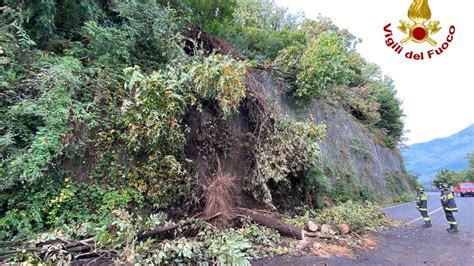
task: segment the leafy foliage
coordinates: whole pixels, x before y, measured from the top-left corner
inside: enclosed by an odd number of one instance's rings
[[[198,234],[192,238],[178,237],[172,240],[162,240],[150,239],[143,241],[137,241],[135,234],[139,229],[148,226],[155,227],[171,223],[165,216],[151,216],[145,219],[132,216],[127,211],[115,210],[111,214],[114,218],[113,222],[105,226],[89,223],[78,224],[79,230],[69,227],[64,227],[59,230],[38,235],[33,238],[31,244],[58,238],[67,238],[80,235],[84,237],[93,236],[98,243],[98,247],[103,249],[107,248],[122,247],[116,258],[119,261],[137,264],[155,265],[168,264],[187,264],[191,263],[203,265],[209,265],[213,263],[237,265],[250,265],[250,260],[257,259],[286,249],[279,247],[280,237],[276,231],[243,221],[243,226],[238,229],[217,230],[200,220],[188,219],[179,222],[184,230],[199,230]],[[53,250],[56,249],[51,246],[46,256],[28,256],[28,253],[20,254],[15,258],[18,263],[29,259],[31,263],[36,263],[52,261],[66,263],[71,263],[72,256],[62,256]]]
[[[468,157],[469,167],[465,174],[465,180],[469,182],[474,182],[474,154],[470,154]]]
[[[304,33],[296,30],[303,19],[301,15],[292,15],[286,9],[279,7],[272,0],[244,0],[242,1],[236,1],[232,14],[224,19],[218,21],[214,20],[203,25],[204,30],[231,42],[238,47],[241,52],[248,57],[261,61],[267,59],[274,59],[280,50],[295,43],[303,42],[304,38]]]
[[[232,17],[235,8],[238,1],[234,0],[209,0],[205,1],[201,0],[183,0],[182,3],[188,6],[191,11],[195,13],[193,18],[194,22],[202,25],[203,24],[211,23],[215,21],[219,21],[228,19]],[[167,2],[167,4],[175,4],[179,1],[174,1],[162,0],[163,2]]]
[[[231,111],[235,111],[244,97],[246,93],[247,88],[244,82],[245,75],[248,65],[244,62],[240,62],[227,56],[223,56],[218,54],[214,54],[204,59],[203,62],[198,62],[192,65],[191,71],[193,78],[194,87],[197,93],[204,99],[213,99],[217,100],[219,105],[224,113],[224,115],[228,115]]]
[[[327,89],[338,86],[348,86],[351,72],[348,66],[348,55],[342,38],[338,37],[335,33],[323,32],[314,39],[310,41],[306,48],[298,59],[293,65],[288,65],[289,68],[297,69],[294,96],[298,99],[307,101],[314,97],[324,95]],[[290,54],[289,57],[296,57]],[[296,52],[297,50],[292,50]],[[279,59],[285,61],[284,59]]]
[[[318,21],[304,21],[302,30],[309,41],[297,43],[279,51],[278,57],[274,61],[274,65],[278,66],[290,86],[290,91],[296,100],[301,104],[308,104],[315,98],[319,98],[333,104],[342,104],[356,118],[367,124],[378,137],[383,140],[388,147],[394,149],[399,141],[403,133],[403,112],[400,107],[401,103],[396,97],[396,92],[392,80],[387,77],[382,77],[378,66],[369,63],[353,50],[356,43],[355,37],[346,31],[340,30],[323,17]]]
[[[88,223],[95,223],[99,226],[104,226],[113,222],[116,218],[112,213],[112,211],[128,208],[129,204],[143,202],[141,195],[131,190],[125,189],[121,191],[111,187],[97,186],[91,186],[88,184],[71,180],[54,177],[49,180],[41,182],[43,186],[32,186],[25,188],[20,188],[15,192],[3,193],[0,199],[0,203],[8,209],[0,220],[0,239],[16,239],[29,236],[33,233],[38,233],[51,227],[56,228],[64,226],[82,226],[86,227]],[[90,235],[78,235],[78,237],[85,237]]]
[[[383,82],[379,82],[375,83],[376,89],[374,92],[374,97],[375,101],[379,104],[378,112],[380,113],[380,120],[376,124],[377,127],[385,130],[388,137],[386,140],[386,145],[391,148],[395,148],[396,144],[403,134],[403,119],[404,115],[401,108],[401,104],[400,100],[396,98],[396,91],[394,87],[392,79],[387,79]]]
[[[292,175],[296,176],[300,174],[308,172],[318,167],[320,158],[319,141],[324,137],[325,131],[324,125],[317,126],[311,123],[298,122],[294,122],[283,119],[276,119],[269,129],[266,136],[259,146],[255,169],[252,177],[247,180],[247,189],[252,192],[254,197],[268,204],[271,204],[272,198],[268,183],[270,180],[276,183],[282,183],[289,182],[289,177]]]
[[[329,222],[336,224],[348,224],[353,232],[375,231],[379,230],[392,224],[392,221],[380,211],[380,207],[373,203],[367,201],[365,202],[355,202],[349,201],[340,205],[322,210],[318,217],[318,221],[322,223]]]
[[[61,153],[62,139],[68,132],[68,121],[73,101],[70,93],[79,88],[81,81],[75,77],[75,73],[81,70],[80,62],[72,58],[66,58],[62,61],[47,64],[32,78],[24,81],[24,86],[32,91],[39,92],[39,96],[35,98],[27,98],[10,107],[4,119],[4,135],[0,137],[1,148],[2,154],[9,154],[2,161],[3,172],[1,189],[7,189],[17,182],[33,182],[42,177],[44,172]]]
[[[217,232],[213,229],[209,228],[199,233],[194,240],[189,240],[181,238],[171,241],[166,241],[159,244],[156,250],[150,250],[144,262],[157,264],[180,263],[188,263],[193,262],[207,265],[208,261],[224,264],[241,265],[250,265],[250,260],[255,259],[272,252],[279,242],[279,236],[275,231],[247,223],[246,222],[243,227],[239,229],[229,229]]]
[[[131,93],[129,98],[125,99],[122,106],[123,117],[119,124],[120,128],[126,127],[119,140],[126,144],[129,154],[134,157],[143,156],[142,161],[137,163],[129,162],[133,165],[123,177],[129,180],[134,188],[152,198],[156,206],[163,207],[175,202],[185,196],[188,190],[186,174],[178,160],[184,144],[184,136],[179,125],[181,118],[185,111],[189,95],[186,94],[187,78],[182,76],[182,72],[171,69],[166,72],[156,72],[148,76],[141,74],[138,68],[131,69],[131,79],[125,86]],[[105,142],[107,137],[114,138],[104,131],[101,135]]]
[[[332,224],[337,225],[342,224],[346,224],[350,227],[352,232],[359,233],[363,233],[369,231],[379,231],[390,226],[395,224],[395,222],[389,218],[380,211],[380,206],[374,203],[367,201],[349,201],[317,211],[310,209],[303,209],[301,215],[286,218],[287,222],[294,224],[300,227],[304,227],[311,220],[321,224]]]
[[[441,184],[446,183],[450,186],[453,186],[460,182],[462,182],[462,175],[459,173],[451,170],[445,169],[442,170],[437,172],[434,179],[432,183],[434,187],[439,187],[440,185]]]

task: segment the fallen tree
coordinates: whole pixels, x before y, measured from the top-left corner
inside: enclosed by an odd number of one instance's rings
[[[0,252],[0,263],[7,262],[9,259],[20,253],[33,253],[40,257],[44,258],[51,254],[72,255],[73,261],[83,261],[104,262],[111,261],[114,256],[128,244],[124,243],[115,246],[115,248],[110,250],[103,250],[98,248],[97,244],[93,238],[89,238],[82,240],[73,240],[58,238],[38,243],[33,246],[25,246]],[[274,229],[283,236],[289,237],[302,240],[307,232],[295,226],[287,224],[281,220],[281,215],[264,210],[255,210],[243,208],[234,208],[232,211],[233,215],[231,220],[242,219],[240,218],[248,219],[254,223],[263,226]],[[181,224],[171,224],[156,228],[139,230],[135,234],[134,239],[139,242],[154,237],[158,237],[161,239],[168,239],[177,237],[174,233],[181,228]],[[201,220],[206,223],[211,220],[221,218],[222,214],[220,212]]]
[[[290,225],[285,223],[279,219],[276,219],[267,214],[264,214],[260,211],[242,208],[235,208],[234,213],[238,216],[236,217],[248,218],[255,223],[259,225],[274,229],[278,231],[281,235],[298,239],[300,240],[304,238],[304,231],[296,226]]]

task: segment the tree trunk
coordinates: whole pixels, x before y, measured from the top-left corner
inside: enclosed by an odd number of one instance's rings
[[[260,212],[248,209],[238,208],[234,210],[236,214],[242,216],[247,217],[257,224],[277,230],[280,234],[285,236],[295,238],[300,240],[304,238],[304,231],[301,229],[295,226],[287,224],[280,220],[275,219],[267,215],[261,214]]]

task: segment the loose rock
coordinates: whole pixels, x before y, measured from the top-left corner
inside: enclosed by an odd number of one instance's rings
[[[308,231],[312,232],[316,232],[319,228],[319,227],[315,222],[311,221],[310,220],[307,224],[307,227]]]
[[[322,234],[326,234],[330,233],[331,229],[331,226],[328,224],[323,224],[321,227],[321,232]]]
[[[337,225],[337,228],[341,234],[348,234],[350,231],[350,227],[346,224],[339,224],[341,225]]]

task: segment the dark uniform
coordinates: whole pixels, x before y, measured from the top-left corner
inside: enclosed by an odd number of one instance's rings
[[[417,189],[418,191],[417,195],[416,208],[420,211],[421,217],[422,215],[424,222],[425,220],[425,225],[422,226],[426,228],[428,227],[431,227],[431,221],[428,214],[427,200],[427,196],[423,190],[421,189]]]
[[[453,196],[451,192],[448,188],[447,186],[443,186],[441,192],[441,198],[440,196],[442,206],[445,212],[446,217],[450,226],[450,227],[447,232],[457,232],[457,222],[454,216],[453,212],[457,212],[458,210]]]

